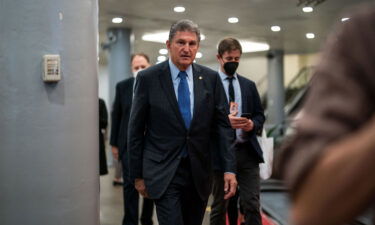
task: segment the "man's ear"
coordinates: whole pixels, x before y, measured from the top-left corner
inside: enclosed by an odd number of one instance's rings
[[[170,48],[170,44],[171,44],[168,39],[166,42],[167,49],[169,50]]]
[[[223,59],[221,55],[217,54],[216,56],[217,60],[218,61],[220,65],[224,64]]]

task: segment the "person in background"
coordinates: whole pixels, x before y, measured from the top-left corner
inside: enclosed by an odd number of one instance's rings
[[[122,178],[123,174],[121,162],[118,158],[113,158],[113,166],[115,170],[113,181],[113,186],[122,186],[123,184]],[[113,155],[114,148],[112,147],[111,150]]]
[[[108,170],[106,157],[105,144],[105,139],[106,131],[108,123],[108,114],[107,109],[105,103],[103,99],[99,98],[99,158],[100,170],[99,168],[100,175],[104,175],[108,174]]]
[[[113,157],[121,162],[123,170],[123,182],[124,210],[125,214],[123,220],[123,225],[138,225],[138,221],[139,215],[138,210],[139,194],[135,188],[133,181],[131,181],[129,177],[128,150],[129,146],[127,144],[127,134],[129,118],[133,99],[133,93],[135,78],[139,71],[146,69],[150,66],[149,57],[143,53],[139,53],[131,55],[131,66],[133,77],[123,80],[116,85],[116,94],[112,112],[112,126],[110,143],[112,146]],[[150,199],[143,198],[143,202],[141,218],[141,225],[152,225],[153,223],[152,219],[153,209],[153,201]]]
[[[263,125],[265,118],[259,95],[256,86],[254,82],[236,73],[242,54],[242,47],[237,39],[229,37],[221,40],[218,46],[218,52],[217,57],[220,67],[218,72],[226,94],[226,110],[230,111],[229,118],[231,125],[236,136],[232,150],[236,155],[237,177],[239,188],[239,193],[240,203],[245,219],[244,225],[261,225],[260,207],[259,198],[260,188],[259,163],[263,162],[263,158],[262,151],[256,138],[256,134],[262,130]],[[213,189],[212,193],[214,198],[211,208],[210,221],[210,225],[225,225],[225,215],[228,205],[228,200],[223,199],[225,194],[222,188],[223,182],[221,176],[223,169],[215,165],[215,173],[213,181]],[[238,213],[237,200],[234,199],[228,211],[231,224],[237,224],[237,215]],[[218,157],[213,162],[219,162]]]
[[[349,20],[341,24],[328,40],[310,86],[310,92],[303,108],[303,114],[297,124],[296,134],[287,141],[282,148],[277,165],[277,170],[290,188],[292,195],[291,220],[294,225],[336,225],[347,224],[366,209],[373,208],[375,201],[375,181],[373,173],[375,169],[375,66],[374,62],[375,54],[375,9],[374,4],[361,9],[352,15]]]
[[[128,139],[130,171],[130,176],[140,194],[155,200],[158,221],[160,225],[201,225],[211,189],[212,153],[211,141],[214,137],[221,140],[219,155],[222,159],[224,171],[220,178],[224,180],[222,188],[226,193],[225,198],[229,198],[235,194],[237,183],[235,176],[235,163],[234,152],[229,149],[233,136],[225,106],[225,94],[219,77],[216,72],[206,67],[193,63],[200,44],[200,32],[197,25],[189,20],[180,20],[171,26],[169,37],[166,43],[169,53],[170,59],[141,71],[137,77],[132,108],[129,123]]]

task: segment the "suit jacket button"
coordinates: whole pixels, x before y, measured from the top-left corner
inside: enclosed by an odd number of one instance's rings
[[[190,136],[187,136],[186,139],[189,140],[190,140]]]

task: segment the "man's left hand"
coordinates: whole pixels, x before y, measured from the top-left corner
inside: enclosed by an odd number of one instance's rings
[[[254,125],[254,124],[252,120],[250,119],[248,119],[247,123],[243,126],[242,130],[246,131],[247,132],[251,131],[252,129],[253,131]]]
[[[140,194],[145,198],[148,198],[148,195],[144,181],[144,179],[140,179],[138,178],[136,179],[135,180],[135,188],[139,193]]]
[[[225,192],[224,198],[225,200],[230,198],[231,197],[235,195],[237,188],[237,184],[236,175],[232,173],[225,173],[224,176],[224,194]]]

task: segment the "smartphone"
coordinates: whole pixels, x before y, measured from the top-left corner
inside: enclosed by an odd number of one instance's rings
[[[243,113],[242,112],[241,117],[244,117],[250,119],[251,117],[251,113]]]

